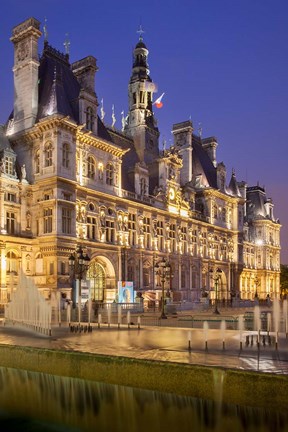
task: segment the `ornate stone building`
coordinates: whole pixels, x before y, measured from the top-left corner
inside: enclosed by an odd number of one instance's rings
[[[161,295],[161,282],[155,272],[155,264],[164,257],[171,265],[171,273],[165,287],[174,300],[197,301],[204,295],[215,298],[215,289],[210,270],[221,269],[218,291],[219,298],[228,299],[236,295],[245,299],[254,299],[256,291],[260,298],[279,297],[280,244],[279,237],[280,225],[273,215],[273,204],[261,186],[248,187],[245,182],[237,182],[235,172],[227,182],[225,164],[217,162],[217,141],[215,137],[203,138],[194,133],[191,120],[173,125],[174,144],[168,149],[159,150],[159,133],[153,110],[153,93],[155,89],[147,64],[148,51],[141,36],[135,48],[130,81],[128,85],[129,111],[120,131],[104,124],[104,115],[100,116],[95,88],[96,60],[92,55],[71,64],[68,53],[61,53],[49,45],[46,36],[39,56],[40,23],[33,17],[13,28],[11,40],[14,46],[14,108],[6,124],[0,128],[1,185],[0,196],[1,304],[6,303],[16,285],[20,269],[34,280],[46,298],[57,292],[72,297],[73,279],[69,273],[68,258],[80,245],[91,258],[87,279],[91,297],[108,303],[117,298],[117,281],[133,281],[135,292],[141,292],[146,299],[159,299]]]

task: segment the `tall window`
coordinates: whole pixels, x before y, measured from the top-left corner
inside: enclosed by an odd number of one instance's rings
[[[87,162],[87,177],[91,179],[95,179],[95,167],[96,165],[95,160],[93,156],[89,156]]]
[[[68,168],[69,168],[69,144],[65,143],[64,142],[62,149],[62,163],[63,167]]]
[[[51,233],[52,231],[52,222],[53,210],[50,208],[46,208],[48,209],[44,209],[44,233]]]
[[[115,243],[115,225],[113,221],[106,220],[106,242],[111,243]]]
[[[45,147],[45,153],[44,151],[45,159],[45,167],[49,167],[52,166],[52,148],[52,143],[48,143]]]
[[[157,231],[158,245],[158,249],[163,251],[164,249],[164,225],[163,221],[157,221]]]
[[[18,258],[16,254],[12,251],[8,251],[6,257],[6,272],[9,273],[14,272],[16,275],[18,272]]]
[[[129,235],[129,240],[130,246],[134,246],[136,243],[136,214],[133,214],[129,213],[128,223]]]
[[[36,174],[40,172],[40,150],[37,150],[35,153],[35,172]]]
[[[87,129],[92,131],[93,130],[94,120],[94,113],[92,107],[88,107],[86,111],[86,127]]]
[[[151,247],[151,219],[148,217],[144,217],[143,219],[143,223],[144,241],[144,247],[148,249],[152,248]]]
[[[96,234],[97,230],[96,219],[95,217],[87,217],[87,235],[88,239],[95,240],[96,240]]]
[[[111,185],[113,185],[113,173],[114,169],[113,168],[113,164],[109,162],[108,164],[107,162],[106,169],[106,184]]]
[[[13,212],[7,212],[6,215],[6,229],[8,234],[15,234],[16,224],[16,220],[15,213]]]
[[[176,251],[176,224],[170,224],[169,236],[170,242],[171,251],[175,253]]]
[[[14,162],[12,157],[5,157],[5,173],[9,175],[14,175]]]
[[[62,232],[65,234],[71,234],[71,229],[72,223],[71,225],[72,217],[72,210],[67,208],[62,208]]]

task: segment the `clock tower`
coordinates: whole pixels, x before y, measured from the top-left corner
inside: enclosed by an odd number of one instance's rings
[[[125,129],[126,133],[133,138],[136,151],[141,162],[144,162],[148,165],[152,164],[159,155],[158,143],[159,133],[156,121],[152,108],[153,97],[156,87],[151,78],[148,63],[148,50],[143,41],[143,31],[140,25],[139,35],[140,34],[139,40],[133,52],[133,60],[132,73],[128,87],[129,107],[127,122]]]

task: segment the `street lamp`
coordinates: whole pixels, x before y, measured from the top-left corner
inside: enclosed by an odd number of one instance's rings
[[[209,270],[211,277],[215,283],[215,308],[214,313],[216,314],[220,314],[219,310],[218,309],[218,285],[219,281],[221,278],[222,270],[218,268],[217,268],[215,277],[214,275],[214,270],[212,269]]]
[[[86,252],[85,256],[84,256],[82,247],[80,246],[75,252],[70,255],[69,260],[69,266],[74,277],[79,280],[78,295],[78,315],[79,327],[81,323],[81,305],[82,301],[81,288],[81,282],[84,278],[86,274],[87,270],[89,266],[90,259]]]
[[[170,278],[170,274],[171,266],[168,261],[167,261],[163,258],[162,260],[155,264],[155,271],[157,275],[159,275],[161,281],[162,289],[161,313],[160,319],[167,319],[164,308],[164,293],[165,281]]]

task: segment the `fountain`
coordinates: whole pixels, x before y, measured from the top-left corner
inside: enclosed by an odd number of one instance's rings
[[[119,329],[121,324],[122,318],[122,306],[120,304],[118,305],[117,316],[118,327]]]
[[[240,315],[239,317],[238,324],[239,334],[240,346],[240,350],[242,350],[242,341],[244,326],[244,320],[243,315]]]
[[[283,302],[283,315],[284,325],[284,329],[286,337],[287,339],[288,333],[288,305],[287,300],[286,298]]]
[[[107,307],[107,316],[108,328],[110,328],[111,322],[111,314],[112,310],[111,308],[111,304],[108,304]]]
[[[33,331],[47,335],[51,335],[52,307],[43,297],[34,283],[34,281],[26,276],[22,271],[19,275],[19,280],[17,290],[12,293],[10,303],[6,304],[4,316],[5,320],[5,325],[10,324],[28,328]],[[60,324],[60,317],[59,322]]]
[[[101,313],[98,313],[98,328],[100,328],[102,320],[102,316]]]
[[[221,320],[220,327],[220,331],[221,335],[222,343],[223,350],[225,350],[225,336],[226,326],[226,322],[225,320]]]
[[[131,320],[130,316],[130,312],[128,309],[127,314],[127,323],[129,329],[130,327]]]
[[[209,349],[208,348],[208,332],[209,326],[207,321],[204,321],[203,326],[203,331],[205,346],[205,350]]]
[[[275,341],[275,346],[277,350],[278,348],[278,338],[280,319],[280,304],[278,299],[275,299],[273,302],[273,319],[274,323]]]

